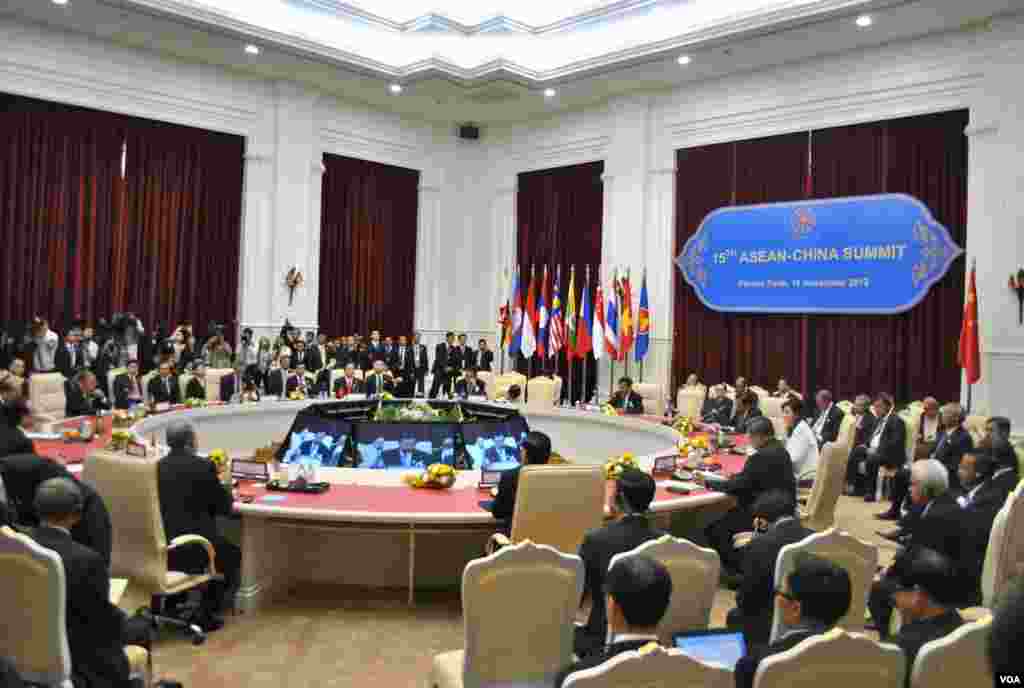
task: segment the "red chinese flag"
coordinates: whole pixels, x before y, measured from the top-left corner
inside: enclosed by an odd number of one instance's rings
[[[975,384],[981,379],[980,346],[978,328],[978,313],[976,283],[976,271],[973,265],[968,277],[967,292],[959,344],[958,359],[959,366],[965,370],[967,384]]]

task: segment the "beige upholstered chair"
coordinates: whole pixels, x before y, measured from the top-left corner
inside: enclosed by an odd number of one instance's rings
[[[494,399],[502,399],[506,398],[508,389],[514,385],[519,385],[525,395],[527,380],[526,376],[516,372],[508,372],[495,377]]]
[[[992,617],[987,615],[984,619],[963,625],[947,635],[922,645],[912,668],[910,684],[912,688],[933,688],[937,686],[989,686],[995,683],[986,654],[986,646]]]
[[[654,383],[634,383],[633,389],[642,399],[645,414],[663,416],[665,412],[665,393],[664,389],[660,384]]]
[[[719,556],[714,550],[700,547],[687,540],[665,535],[655,540],[649,541],[627,552],[617,554],[610,560],[609,569],[621,559],[638,555],[645,555],[661,563],[667,568],[674,584],[670,604],[658,628],[659,640],[667,646],[671,646],[673,633],[692,630],[702,630],[707,628],[715,594],[718,587],[721,564]]]
[[[851,413],[853,406],[853,402],[849,400],[843,400],[836,403],[836,404],[843,412],[847,416],[851,415]]]
[[[904,684],[906,660],[901,650],[895,645],[881,644],[864,635],[847,633],[837,627],[823,634],[806,639],[789,650],[770,656],[761,661],[755,674],[753,688],[816,688],[823,686],[839,688],[869,687],[874,688],[901,688]]]
[[[782,418],[782,405],[785,400],[781,398],[773,397],[763,397],[759,395],[759,400],[758,405],[763,415],[769,418]]]
[[[557,402],[557,397],[555,397],[556,385],[555,381],[547,377],[539,376],[528,381],[526,391],[527,399],[526,404],[528,409],[538,409],[543,410],[553,408]]]
[[[434,656],[430,685],[439,688],[479,688],[485,686],[550,686],[556,673],[571,661],[573,648],[573,619],[583,590],[584,568],[579,556],[560,553],[551,547],[526,541],[503,549],[492,555],[471,561],[465,568],[462,578],[462,600],[466,648]]]
[[[159,373],[156,369],[143,375],[140,382],[145,402],[148,404],[152,402],[149,392],[149,382]]]
[[[59,554],[41,546],[28,537],[3,526],[0,530],[0,602],[5,627],[18,632],[0,634],[0,655],[11,658],[23,680],[37,684],[62,688],[71,688],[71,662],[66,633],[66,593],[64,568]],[[147,676],[148,653],[143,647],[131,646],[125,648],[133,676]]]
[[[749,385],[749,390],[753,392],[758,396],[759,400],[763,400],[770,397],[770,392],[764,388],[756,385]]]
[[[620,654],[599,666],[570,674],[563,688],[622,688],[630,686],[641,686],[645,688],[730,688],[734,685],[733,673],[720,665],[708,664],[689,657],[675,649],[668,649],[652,644],[651,646]]]
[[[46,430],[55,423],[65,418],[66,399],[64,386],[65,380],[64,376],[57,372],[52,373],[34,373],[29,378],[29,401],[35,426]]]
[[[206,396],[208,401],[220,401],[220,396],[221,382],[224,377],[231,376],[235,371],[230,368],[212,368],[207,370],[206,375]]]
[[[495,373],[487,371],[478,371],[477,378],[484,382],[488,400],[493,400],[494,398],[493,394]]]
[[[1011,582],[1024,575],[1024,494],[1024,482],[1022,480],[1010,494],[994,520],[986,552],[981,581],[983,604],[990,609],[995,607],[1003,598]]]
[[[586,531],[603,525],[606,490],[602,466],[572,465],[524,466],[520,472],[510,538],[498,533],[491,537],[491,548],[529,539],[535,543],[549,545],[564,553],[576,553]]]
[[[851,579],[852,599],[849,610],[837,625],[850,631],[862,631],[864,626],[867,598],[877,567],[878,553],[875,547],[835,528],[831,528],[823,532],[811,535],[799,542],[784,546],[778,556],[774,577],[776,588],[781,589],[790,573],[794,570],[798,556],[803,553],[808,553],[827,560],[846,570]],[[771,642],[775,642],[786,630],[776,608],[771,633]]]
[[[207,539],[197,535],[182,535],[167,543],[160,509],[157,467],[158,461],[98,450],[86,458],[81,478],[92,485],[104,501],[109,511],[113,528],[112,575],[129,579],[149,596],[160,598],[189,590],[205,584],[216,576],[214,547]],[[209,559],[208,570],[201,575],[168,570],[168,553],[171,549],[196,543],[206,549]]]
[[[554,403],[556,406],[560,403],[564,386],[564,379],[560,376],[556,375],[552,378],[555,384],[554,395]]]
[[[677,393],[676,406],[676,412],[679,416],[699,419],[701,416],[701,411],[706,394],[701,391],[690,389],[680,388]]]
[[[835,512],[838,500],[843,491],[850,449],[849,442],[852,437],[840,434],[840,441],[826,443],[823,447],[818,467],[805,510],[800,515],[805,526],[817,531],[822,531],[832,527],[835,521]],[[846,443],[841,442],[845,439]]]

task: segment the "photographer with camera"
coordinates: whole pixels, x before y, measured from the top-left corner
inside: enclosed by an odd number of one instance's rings
[[[212,335],[207,341],[204,347],[204,352],[202,357],[207,361],[210,368],[219,369],[225,369],[232,368],[233,364],[233,353],[231,347],[226,341],[224,335],[224,326],[219,324],[211,324],[211,331]]]

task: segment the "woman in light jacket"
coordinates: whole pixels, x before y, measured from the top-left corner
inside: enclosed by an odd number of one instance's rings
[[[819,456],[818,446],[816,436],[808,423],[803,417],[803,401],[797,397],[791,396],[782,404],[782,412],[787,434],[786,448],[791,458],[798,484],[807,483],[813,483],[816,472]]]

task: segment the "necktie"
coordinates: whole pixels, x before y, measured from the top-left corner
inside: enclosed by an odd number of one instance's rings
[[[171,395],[170,379],[168,378],[166,379],[165,380],[165,391],[168,397],[169,399]]]

